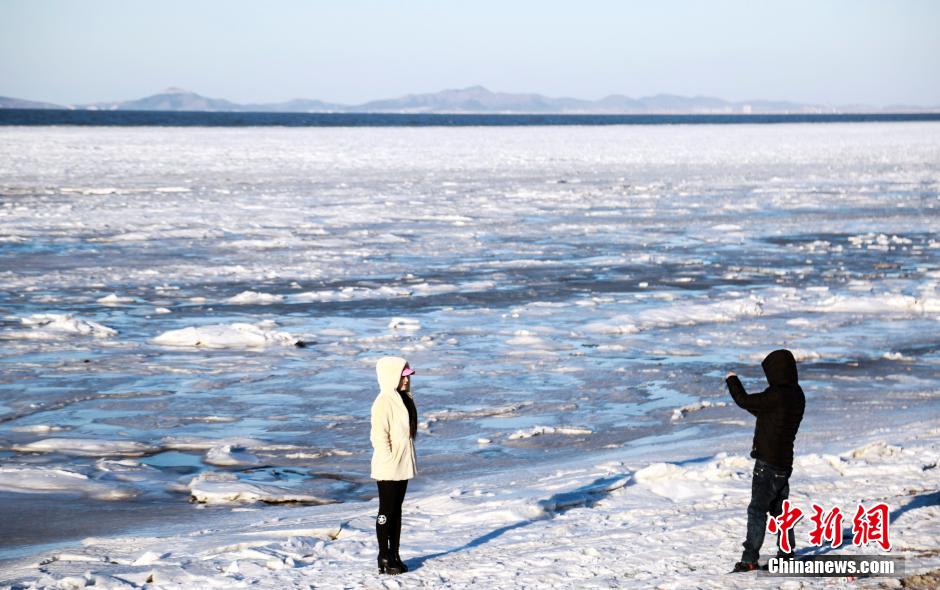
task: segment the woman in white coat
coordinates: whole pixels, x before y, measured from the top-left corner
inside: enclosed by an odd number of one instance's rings
[[[376,532],[379,546],[378,565],[380,573],[397,574],[409,571],[399,556],[399,544],[401,529],[401,509],[409,480],[416,475],[414,441],[417,430],[417,412],[411,393],[411,377],[415,372],[402,357],[383,357],[377,361],[376,370],[380,390],[371,408],[371,442],[374,449],[371,464],[371,477],[377,481],[379,497],[379,509],[376,521]]]

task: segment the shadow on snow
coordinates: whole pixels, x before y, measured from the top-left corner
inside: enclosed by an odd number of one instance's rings
[[[558,493],[545,500],[540,500],[536,505],[544,512],[542,517],[527,519],[495,529],[485,534],[475,538],[463,545],[452,549],[431,554],[408,560],[406,563],[413,572],[423,566],[426,561],[478,547],[491,541],[510,531],[525,527],[535,523],[552,519],[574,508],[592,508],[616,490],[624,488],[632,484],[633,480],[630,474],[623,473],[616,475],[600,478],[591,483],[571,491]]]

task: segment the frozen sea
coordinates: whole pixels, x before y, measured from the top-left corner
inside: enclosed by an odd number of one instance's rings
[[[234,510],[275,510],[266,503],[354,502],[375,496],[369,473],[368,414],[375,392],[374,361],[386,353],[406,356],[418,372],[413,387],[422,423],[417,442],[420,475],[411,489],[469,482],[501,473],[658,442],[685,441],[706,451],[714,438],[738,432],[745,453],[751,418],[728,403],[722,377],[734,368],[751,391],[764,388],[759,362],[772,349],[787,347],[797,354],[808,406],[804,429],[836,431],[863,415],[887,428],[938,415],[940,394],[940,122],[749,125],[467,128],[128,128],[10,127],[0,129],[0,506],[0,559],[16,557],[94,534],[141,532]]]

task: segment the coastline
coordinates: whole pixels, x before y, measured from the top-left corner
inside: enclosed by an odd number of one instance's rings
[[[777,587],[785,580],[756,574],[724,575],[740,554],[752,461],[743,452],[750,439],[747,427],[704,442],[699,438],[664,441],[659,436],[576,459],[481,477],[473,481],[440,482],[406,498],[402,555],[413,571],[396,579],[380,577],[374,573],[374,501],[314,507],[242,508],[218,514],[211,521],[157,530],[152,535],[92,537],[67,547],[3,563],[3,587],[49,588],[81,577],[102,588],[122,588],[152,580],[156,587],[321,587],[373,586],[392,581],[412,587],[464,588],[483,581],[493,588],[545,585],[552,587],[652,587],[681,580],[683,587]],[[836,434],[811,421],[800,435],[790,500],[800,504],[887,501],[892,511],[893,555],[906,557],[905,575],[923,573],[940,566],[940,556],[930,550],[940,538],[940,474],[936,467],[940,454],[940,419],[911,421],[912,411],[899,410],[892,416],[860,416]],[[830,578],[800,578],[804,588],[831,586]],[[798,545],[805,552],[806,522],[797,527]],[[838,553],[880,553],[873,548],[857,551],[850,544]],[[858,587],[875,587],[881,579],[859,580]]]

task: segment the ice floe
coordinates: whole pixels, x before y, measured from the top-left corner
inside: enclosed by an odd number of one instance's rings
[[[419,320],[412,318],[395,317],[389,322],[388,327],[393,330],[399,331],[410,332],[421,330],[421,323]]]
[[[673,421],[677,421],[682,419],[688,415],[707,408],[718,407],[723,407],[727,406],[727,403],[722,401],[716,402],[709,400],[704,400],[690,404],[674,409],[670,419]]]
[[[635,314],[628,314],[616,316],[608,320],[591,322],[587,326],[588,330],[597,332],[630,334],[649,329],[717,322],[729,322],[748,317],[757,317],[763,314],[763,302],[756,298],[743,298],[711,302],[684,302],[639,311]]]
[[[133,297],[119,296],[115,292],[97,299],[97,302],[104,305],[119,305],[131,303],[135,301]]]
[[[117,335],[117,331],[94,321],[77,318],[70,314],[42,313],[20,318],[20,323],[29,329],[5,333],[6,337],[33,339],[53,339],[71,336],[89,336],[97,338],[109,338]]]
[[[263,348],[274,345],[283,346],[295,346],[300,340],[288,333],[275,330],[268,324],[253,324],[239,323],[211,325],[178,329],[164,332],[152,340],[156,344],[167,346],[213,348]]]
[[[525,439],[543,435],[556,435],[578,436],[589,435],[594,432],[590,429],[582,427],[542,426],[533,426],[535,427],[514,432],[508,436],[508,440],[514,440]]]
[[[204,459],[205,463],[220,466],[237,466],[254,465],[259,463],[259,459],[244,448],[226,444],[213,447],[207,451]]]
[[[270,503],[292,503],[325,504],[332,503],[333,500],[321,498],[312,495],[300,493],[289,489],[276,486],[255,484],[243,481],[239,481],[235,474],[216,472],[205,472],[192,479],[189,485],[190,492],[194,500],[201,503],[214,504],[247,503],[261,502]]]
[[[0,470],[0,491],[25,494],[34,493],[77,493],[101,500],[126,500],[134,497],[138,493],[132,488],[124,487],[93,479],[84,474],[64,469],[53,467],[26,465],[1,465]]]
[[[9,428],[13,432],[36,433],[38,434],[53,432],[57,432],[65,430],[69,430],[70,427],[52,424],[34,424],[32,425],[26,425],[16,426]]]
[[[251,304],[258,305],[265,305],[283,302],[285,298],[283,295],[258,292],[252,291],[244,291],[225,300],[226,303],[247,305]]]
[[[24,444],[16,444],[12,446],[13,450],[25,453],[58,453],[75,456],[105,457],[109,456],[126,457],[142,456],[160,451],[159,447],[140,442],[129,440],[113,440],[82,438],[67,438],[57,437],[44,439]]]

